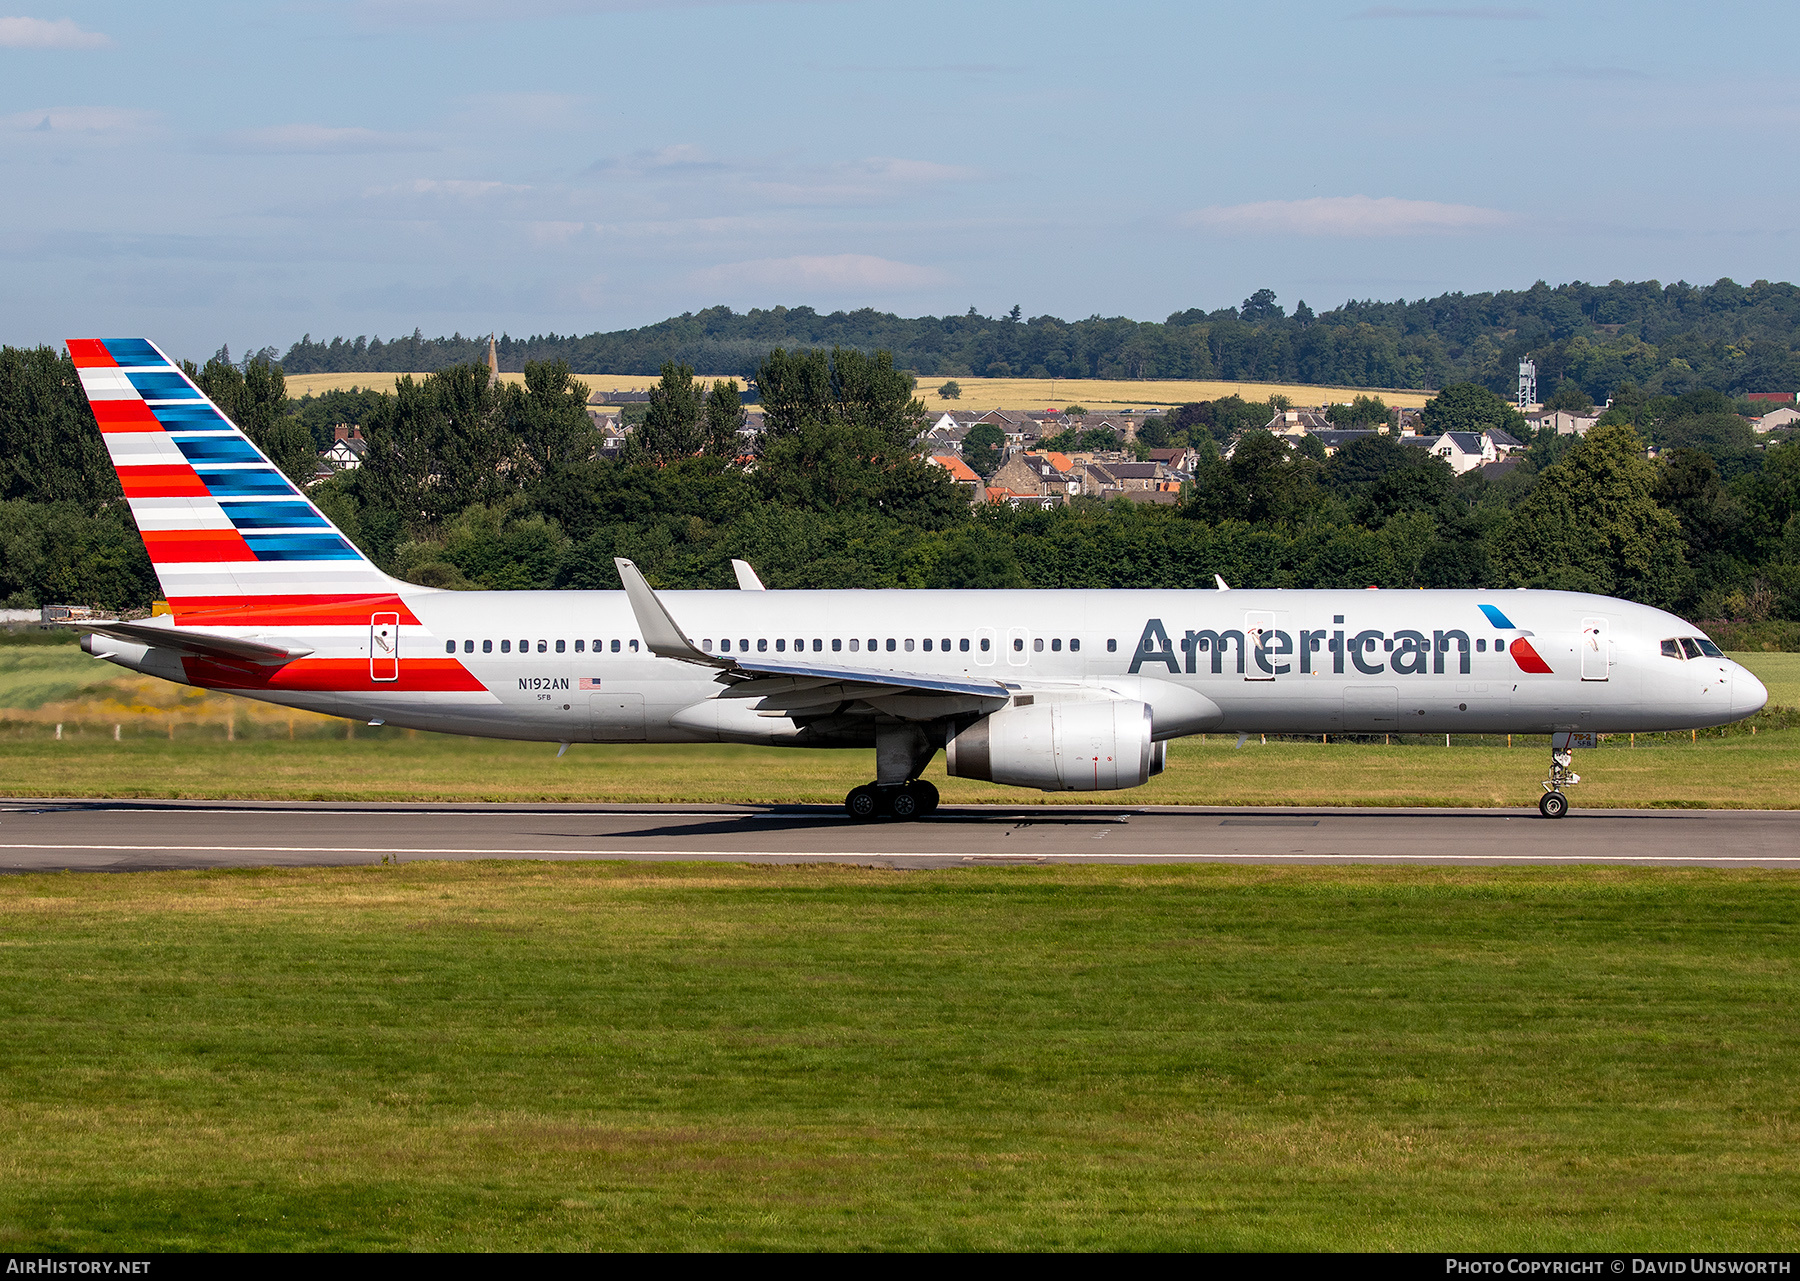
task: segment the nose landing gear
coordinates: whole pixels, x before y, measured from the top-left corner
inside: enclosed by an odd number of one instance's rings
[[[1562,789],[1580,783],[1580,776],[1569,768],[1572,763],[1572,751],[1565,745],[1559,750],[1553,747],[1549,776],[1541,785],[1545,793],[1540,799],[1538,807],[1542,816],[1549,819],[1561,819],[1568,811],[1568,800]]]
[[[925,817],[937,809],[939,802],[938,788],[926,781],[915,779],[900,785],[865,784],[854,789],[846,796],[844,806],[848,816],[860,822],[872,821],[881,817],[891,817],[905,821]]]

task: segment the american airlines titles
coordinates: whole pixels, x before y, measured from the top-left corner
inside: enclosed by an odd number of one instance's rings
[[[1332,674],[1347,674],[1347,669],[1370,676],[1387,671],[1397,675],[1470,674],[1472,642],[1467,631],[1400,629],[1391,634],[1371,628],[1350,633],[1346,628],[1288,631],[1272,628],[1186,630],[1177,643],[1159,618],[1148,619],[1135,650],[1129,670],[1132,675],[1148,664],[1162,664],[1173,674],[1224,673],[1229,653],[1238,675],[1274,676],[1323,672],[1328,661]]]

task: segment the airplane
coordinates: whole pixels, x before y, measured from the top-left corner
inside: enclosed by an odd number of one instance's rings
[[[138,673],[377,725],[550,743],[716,742],[875,750],[875,779],[850,791],[844,809],[856,820],[920,818],[937,808],[938,790],[920,776],[940,749],[950,776],[1047,791],[1106,791],[1140,786],[1164,769],[1169,739],[1209,733],[1354,734],[1550,734],[1552,754],[1538,809],[1548,819],[1567,813],[1573,749],[1586,735],[1715,727],[1756,713],[1767,701],[1765,686],[1693,625],[1659,609],[1605,596],[1547,590],[1229,590],[1159,590],[771,591],[739,560],[737,591],[656,591],[628,558],[615,560],[623,591],[449,591],[409,584],[384,574],[149,340],[78,339],[67,343],[171,611],[145,620],[81,621],[84,651]]]

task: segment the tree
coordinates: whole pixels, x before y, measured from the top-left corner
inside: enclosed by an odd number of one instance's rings
[[[696,384],[691,366],[671,362],[663,365],[659,382],[650,388],[649,405],[643,424],[632,434],[631,454],[665,466],[679,458],[690,457],[700,452],[706,441],[701,421],[704,407],[701,387]]]
[[[960,398],[962,391],[959,383],[951,379],[940,386],[937,393],[941,399],[955,400]]]
[[[754,477],[768,498],[780,506],[834,514],[879,513],[911,525],[941,529],[968,515],[968,494],[955,484],[946,470],[914,456],[909,447],[895,446],[879,428],[828,420],[804,419],[797,428],[765,440]]]
[[[990,476],[1001,463],[1005,444],[1005,434],[997,427],[988,423],[981,423],[971,428],[963,442],[963,457],[968,466],[982,476]]]
[[[1390,409],[1380,397],[1358,395],[1348,404],[1327,405],[1326,416],[1335,427],[1345,429],[1356,429],[1386,425],[1390,420]]]
[[[1070,404],[1064,408],[1063,413],[1065,417],[1072,416],[1084,416],[1090,412],[1086,407],[1078,404]]]
[[[1516,509],[1495,550],[1503,575],[1510,586],[1557,587],[1620,595],[1656,606],[1671,607],[1687,588],[1687,568],[1678,519],[1655,501],[1656,469],[1644,456],[1644,442],[1631,427],[1595,427],[1559,462],[1543,471],[1532,491]]]
[[[1546,409],[1564,411],[1579,415],[1585,415],[1591,412],[1594,407],[1594,401],[1581,386],[1565,377],[1558,385],[1555,392],[1545,404]]]
[[[122,502],[122,494],[103,439],[70,358],[48,347],[29,349],[0,347],[0,499],[24,499],[39,503],[66,501],[91,514]]]
[[[730,460],[738,458],[746,450],[742,432],[747,420],[739,385],[735,379],[715,380],[708,393],[704,413],[706,436],[705,453]]]
[[[1528,431],[1523,417],[1512,404],[1486,388],[1474,383],[1462,383],[1443,388],[1423,408],[1422,419],[1433,436],[1446,431],[1477,432],[1495,428],[1504,430],[1522,439]]]
[[[873,355],[836,346],[829,352],[818,350],[789,353],[779,348],[771,352],[758,369],[757,381],[764,412],[764,435],[774,437],[796,432],[805,422],[828,422],[874,430],[893,445],[910,448],[923,431],[929,418],[924,405],[914,395],[916,380],[912,375],[894,368],[890,352],[878,351]]]
[[[596,456],[601,439],[587,411],[588,386],[572,378],[567,362],[557,360],[544,362],[526,361],[523,388],[511,384],[498,394],[506,426],[517,442],[516,474],[521,484],[533,484],[574,464]]]
[[[384,401],[365,426],[368,448],[354,482],[364,502],[362,521],[365,532],[374,537],[377,527],[372,507],[392,513],[414,539],[433,539],[446,523],[472,504],[498,500],[508,485],[503,465],[514,451],[515,443],[503,426],[499,394],[484,365],[465,365],[443,370],[416,382],[410,374],[399,379],[393,397]]]
[[[1244,301],[1239,310],[1239,318],[1247,323],[1258,324],[1281,320],[1284,316],[1283,309],[1276,304],[1277,295],[1272,289],[1264,288],[1256,291]]]

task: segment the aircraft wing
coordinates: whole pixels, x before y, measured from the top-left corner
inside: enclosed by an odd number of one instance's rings
[[[172,650],[192,656],[266,666],[278,666],[314,653],[310,647],[274,644],[141,622],[115,620],[81,621],[72,625],[81,630],[137,644]]]
[[[699,649],[683,632],[631,561],[617,557],[615,563],[649,650],[655,655],[719,669],[719,679],[732,685],[720,697],[735,699],[759,699],[758,710],[776,714],[834,707],[851,702],[869,703],[904,719],[927,719],[964,710],[992,710],[1010,700],[1011,691],[998,680],[855,668],[803,662],[770,662],[757,658],[709,654]]]

